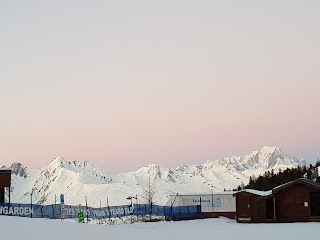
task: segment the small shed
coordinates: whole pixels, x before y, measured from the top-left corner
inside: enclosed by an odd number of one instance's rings
[[[246,189],[235,193],[236,199],[237,222],[259,223],[266,222],[297,222],[320,221],[320,184],[316,182],[303,178],[301,178],[294,181],[289,182],[279,186],[269,191],[259,191],[250,189]]]
[[[1,169],[0,172],[0,203],[4,203],[5,201],[5,188],[8,187],[9,189],[9,203],[10,201],[10,196],[11,178],[11,170],[3,169]]]

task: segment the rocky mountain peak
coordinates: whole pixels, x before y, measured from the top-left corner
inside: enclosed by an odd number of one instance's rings
[[[62,156],[59,156],[55,158],[51,161],[49,166],[51,166],[56,167],[60,165],[61,166],[63,166],[66,162]]]
[[[26,178],[28,177],[27,172],[27,168],[20,163],[13,163],[10,168],[12,173],[13,174],[14,174],[21,177]]]
[[[114,199],[114,204],[119,204],[119,201],[125,200],[128,195],[142,194],[142,188],[147,185],[148,178],[155,182],[159,192],[158,197],[164,200],[168,195],[174,193],[185,194],[199,192],[207,193],[209,191],[213,190],[218,192],[224,189],[232,189],[238,186],[243,182],[245,184],[249,181],[249,177],[253,175],[257,176],[268,170],[272,170],[276,171],[294,167],[306,164],[302,158],[285,156],[278,147],[264,147],[240,157],[226,157],[211,161],[207,161],[200,165],[183,165],[177,168],[168,168],[153,164],[141,168],[136,171],[121,174],[113,176],[108,176],[104,170],[88,162],[66,161],[60,156],[56,158],[47,166],[38,171],[33,171],[33,169],[28,169],[29,176],[25,179],[19,177],[24,175],[24,166],[17,164],[11,169],[15,169],[14,184],[23,184],[20,186],[14,185],[16,193],[12,196],[17,196],[19,201],[22,200],[28,202],[30,198],[30,191],[34,192],[35,201],[39,203],[52,203],[56,194],[64,193],[69,200],[77,204],[83,200],[82,196],[92,195],[93,201],[98,201],[95,196],[104,196],[109,193],[113,196],[108,199]]]
[[[258,150],[259,152],[270,153],[276,153],[274,152],[278,153],[281,153],[281,149],[277,147],[273,147],[265,146],[263,147]]]

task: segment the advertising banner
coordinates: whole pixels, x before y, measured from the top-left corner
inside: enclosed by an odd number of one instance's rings
[[[64,218],[69,219],[79,219],[79,212],[82,212],[81,217],[85,218],[85,217],[98,219],[107,218],[115,218],[133,215],[143,216],[146,215],[169,216],[192,216],[199,215],[201,211],[198,206],[177,206],[173,207],[167,206],[149,205],[141,204],[130,206],[132,205],[101,207],[103,208],[95,208],[79,206],[63,205],[65,204],[57,205],[43,205],[17,204],[14,203],[10,204],[0,204],[0,215],[18,216],[25,217],[41,218],[64,219]]]

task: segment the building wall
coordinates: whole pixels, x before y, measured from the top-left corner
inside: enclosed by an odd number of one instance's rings
[[[11,185],[11,171],[4,170],[6,171],[0,171],[0,188],[10,187]]]
[[[213,193],[215,194],[191,195],[185,195],[171,196],[168,201],[167,205],[171,205],[173,202],[173,206],[186,206],[201,205],[201,210],[203,214],[203,218],[208,216],[213,217],[224,216],[229,217],[234,219],[236,214],[236,204],[235,197],[233,193]],[[201,203],[199,202],[201,197]]]
[[[253,221],[255,217],[254,215],[253,206],[257,199],[258,198],[254,195],[246,192],[240,192],[236,194],[236,209],[237,217],[238,221],[243,222],[251,222]]]
[[[0,188],[0,203],[4,203],[5,199],[5,193],[4,188]]]
[[[250,222],[254,223],[263,222],[296,222],[298,221],[303,222],[310,221],[311,216],[310,199],[310,193],[320,193],[320,190],[311,187],[304,184],[297,184],[290,187],[286,188],[272,195],[267,197],[263,197],[255,195],[251,193],[245,192],[240,192],[236,194],[236,202],[237,218],[238,222]],[[269,208],[267,205],[267,201],[269,201]],[[275,199],[275,202],[272,200]]]
[[[296,221],[308,221],[311,216],[310,207],[310,192],[320,192],[320,190],[317,190],[311,187],[307,186],[303,184],[298,184],[280,191],[276,195],[276,210],[277,220],[282,221],[289,221],[287,222]]]
[[[11,171],[9,170],[1,170],[0,173],[0,203],[4,203],[5,199],[5,188],[11,186]]]

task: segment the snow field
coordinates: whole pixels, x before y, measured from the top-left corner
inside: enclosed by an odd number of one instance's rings
[[[316,239],[319,232],[320,223],[302,223],[280,224],[239,224],[232,220],[222,218],[172,222],[139,223],[115,225],[101,225],[81,223],[77,223],[71,220],[65,221],[58,220],[38,219],[21,218],[17,217],[0,216],[1,239],[30,239],[34,240],[41,239],[51,240],[62,239],[83,239],[90,238],[91,240],[98,239],[111,239],[115,240],[130,239],[135,239],[139,240],[150,239],[156,240],[171,239],[192,240],[205,238],[210,239],[228,240],[235,239],[256,239],[263,240],[288,239],[292,240],[299,239],[312,238]]]

